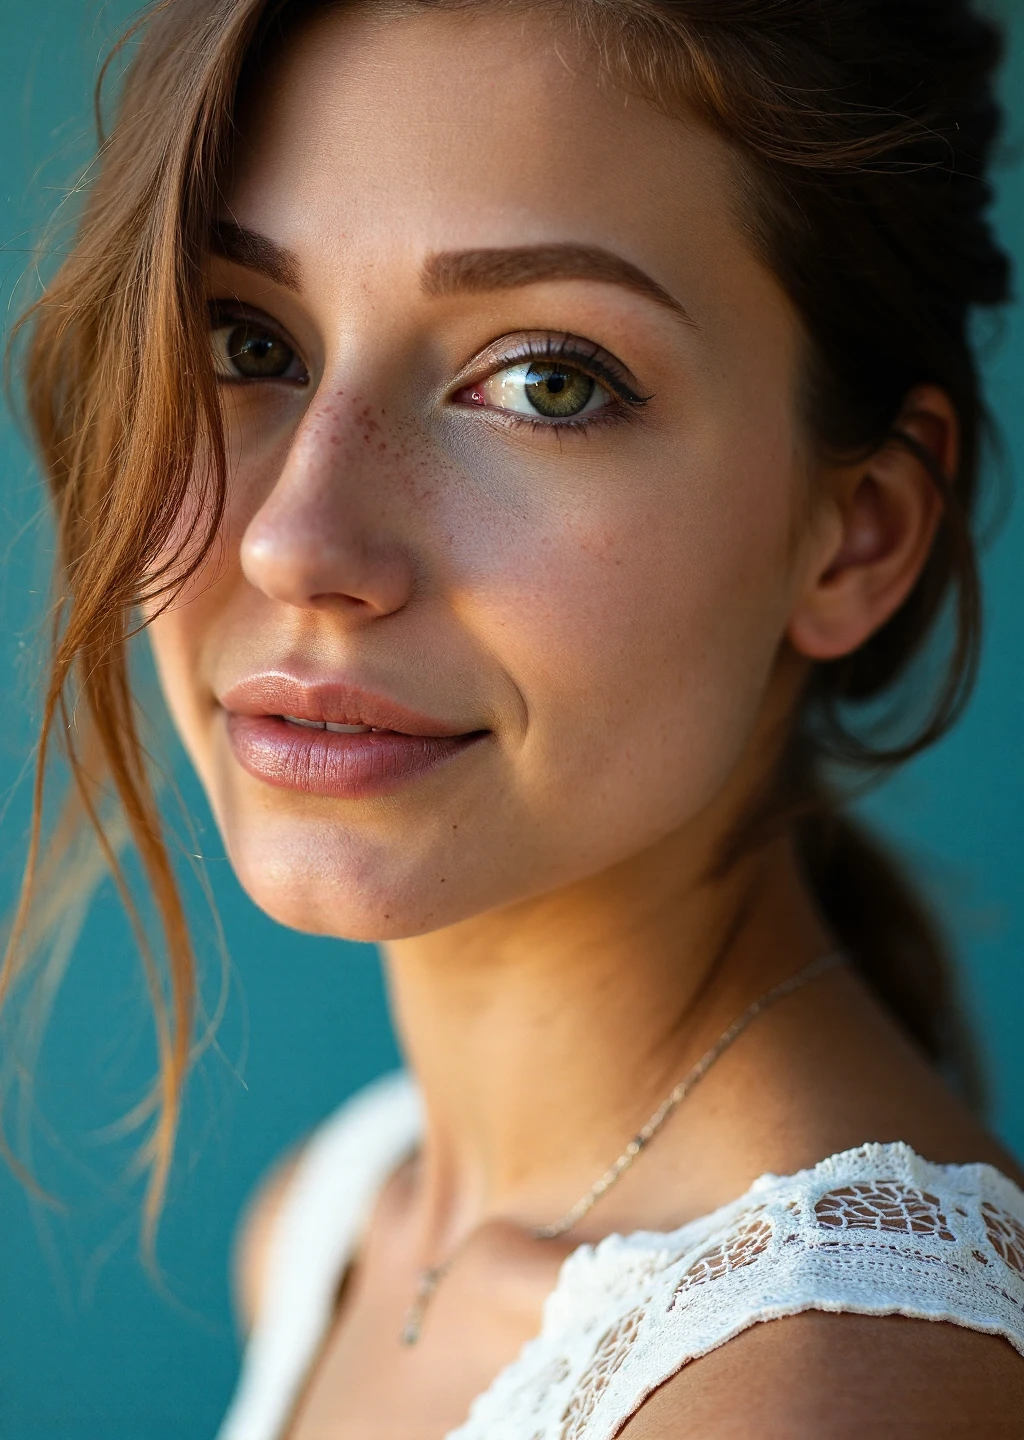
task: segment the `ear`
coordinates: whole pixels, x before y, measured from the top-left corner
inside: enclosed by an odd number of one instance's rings
[[[837,467],[820,477],[823,488],[808,553],[806,578],[790,620],[787,635],[795,650],[810,660],[830,660],[854,652],[892,617],[912,590],[927,559],[943,509],[943,497],[924,463],[908,448],[890,439],[874,455],[855,465]],[[936,386],[920,386],[909,394],[895,427],[908,434],[933,457],[945,475],[955,476],[958,463],[959,441],[957,417],[948,395]]]

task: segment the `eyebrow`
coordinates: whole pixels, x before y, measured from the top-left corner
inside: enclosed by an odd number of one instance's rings
[[[634,291],[677,314],[691,329],[699,327],[679,300],[637,266],[603,247],[566,242],[518,247],[496,247],[438,252],[427,257],[421,271],[421,287],[426,295],[436,298],[514,288],[553,279],[581,279],[613,284]],[[263,234],[228,221],[217,220],[211,225],[210,246],[213,253],[263,275],[292,291],[300,288],[298,259],[293,252]]]
[[[552,279],[582,279],[614,284],[640,294],[677,314],[692,328],[698,328],[686,308],[660,284],[631,262],[602,247],[575,243],[553,243],[521,247],[473,249],[435,253],[427,258],[421,270],[421,287],[427,295],[441,297],[513,288]]]
[[[217,220],[211,225],[210,246],[212,252],[237,264],[260,273],[283,287],[295,290],[300,288],[298,259],[293,252],[262,234],[231,222]]]

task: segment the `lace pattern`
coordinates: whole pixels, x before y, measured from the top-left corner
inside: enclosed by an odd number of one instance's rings
[[[1024,1193],[988,1165],[936,1166],[923,1160],[904,1144],[869,1145],[836,1156],[792,1177],[763,1176],[741,1200],[675,1233],[612,1235],[595,1247],[582,1246],[568,1258],[545,1308],[542,1331],[474,1404],[466,1423],[448,1435],[454,1440],[612,1440],[651,1392],[688,1363],[758,1322],[814,1309],[943,1320],[1006,1337],[1024,1356]]]

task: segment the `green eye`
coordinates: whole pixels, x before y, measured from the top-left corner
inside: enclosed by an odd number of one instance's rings
[[[302,361],[295,351],[280,335],[257,320],[235,320],[215,325],[211,333],[215,365],[218,375],[224,379],[249,381],[271,379],[292,379],[304,381],[308,378]]]
[[[582,369],[557,359],[539,358],[502,367],[486,379],[462,392],[468,402],[549,421],[567,421],[607,408],[614,402],[608,387]]]
[[[525,394],[533,408],[547,418],[563,418],[575,416],[585,409],[594,395],[596,383],[592,377],[573,367],[553,362],[535,361],[530,366],[524,378]]]

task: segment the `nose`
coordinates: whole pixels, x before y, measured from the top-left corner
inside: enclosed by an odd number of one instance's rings
[[[297,431],[280,474],[245,528],[241,544],[241,569],[250,583],[274,600],[296,607],[331,606],[368,619],[397,611],[407,603],[413,590],[414,567],[409,548],[393,530],[394,508],[383,503],[383,493],[395,479],[386,482],[373,458],[359,453],[357,417],[340,418],[335,407],[314,402]]]

